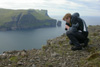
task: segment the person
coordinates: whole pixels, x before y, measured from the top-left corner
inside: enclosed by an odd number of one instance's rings
[[[88,33],[88,28],[84,20],[81,18],[80,17],[79,13],[75,13],[71,15],[70,13],[67,13],[63,18],[64,21],[66,21],[65,30],[66,30],[66,34],[68,37],[70,41],[69,40],[69,44],[73,45],[75,45],[70,48],[75,51],[76,50],[82,50],[82,47],[86,47],[87,46],[89,41],[88,35],[89,31]],[[79,44],[84,43],[84,45],[83,46]],[[75,27],[75,25],[76,25],[76,26]]]

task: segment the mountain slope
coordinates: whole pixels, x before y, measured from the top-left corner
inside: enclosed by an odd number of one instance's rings
[[[18,10],[4,9],[1,8],[0,11],[0,30],[15,30],[26,29],[30,29],[42,27],[55,27],[56,25],[56,20],[49,17],[47,11],[48,10],[37,10],[33,9],[25,10]]]

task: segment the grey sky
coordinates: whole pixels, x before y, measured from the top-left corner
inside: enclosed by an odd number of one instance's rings
[[[15,9],[44,9],[48,10],[49,15],[61,15],[61,16],[65,15],[65,14],[70,12],[71,13],[78,12],[82,15],[80,16],[100,16],[100,12],[99,14],[100,10],[100,0],[0,0],[0,8]]]

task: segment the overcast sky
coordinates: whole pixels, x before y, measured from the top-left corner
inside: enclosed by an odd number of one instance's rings
[[[0,0],[0,8],[16,9],[44,9],[48,10],[48,13],[50,16],[54,15],[58,16],[61,15],[62,16],[66,14],[66,13],[70,13],[79,12],[81,16],[100,16],[100,0]]]

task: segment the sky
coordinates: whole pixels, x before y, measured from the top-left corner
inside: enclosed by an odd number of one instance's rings
[[[43,9],[48,10],[48,14],[51,16],[63,16],[67,13],[71,13],[72,14],[76,12],[79,12],[81,16],[100,16],[100,0],[0,0],[0,8],[13,9],[41,9],[39,10]]]

